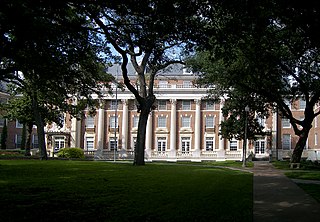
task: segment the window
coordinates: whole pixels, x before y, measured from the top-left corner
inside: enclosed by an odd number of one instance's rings
[[[32,141],[32,147],[35,148],[39,148],[38,136],[37,135],[33,135],[33,140],[32,138],[33,143]]]
[[[166,104],[166,100],[158,100],[158,110],[166,110],[167,108]]]
[[[137,142],[137,137],[133,137],[132,143],[133,141],[132,146],[135,150]]]
[[[182,119],[182,127],[190,127],[190,117],[188,116],[183,116]]]
[[[190,137],[182,137],[181,140],[181,148],[182,152],[189,152],[190,150],[190,143],[191,145]]]
[[[159,81],[159,88],[168,88],[168,82],[163,80],[161,81]]]
[[[319,134],[315,133],[315,140],[314,138],[315,142],[314,141],[315,145],[318,145],[318,135]]]
[[[5,124],[5,119],[4,118],[0,118],[0,127],[3,127]]]
[[[215,105],[213,101],[206,101],[206,110],[214,110],[214,105]]]
[[[157,139],[157,143],[158,151],[161,152],[166,150],[166,137],[158,137]]]
[[[166,117],[162,116],[159,116],[158,119],[158,127],[162,127],[162,128],[166,127]]]
[[[110,119],[110,128],[118,128],[118,117],[114,116],[111,116]]]
[[[114,137],[110,137],[109,140],[110,150],[112,151],[117,150],[118,143],[117,145],[118,142],[116,137],[116,140]]]
[[[285,150],[290,150],[291,148],[291,135],[289,134],[284,134],[282,137],[282,149]]]
[[[286,118],[282,118],[282,127],[285,128],[290,128],[291,124],[290,126],[290,120]]]
[[[21,123],[17,120],[16,121],[16,128],[23,128],[23,124]]]
[[[288,107],[291,111],[291,101],[290,101],[286,99],[284,102]]]
[[[265,119],[261,117],[257,117],[257,120],[258,122],[261,127],[265,127]]]
[[[94,150],[94,137],[86,137],[86,150]]]
[[[54,137],[54,150],[56,151],[60,150],[60,149],[65,147],[65,138],[63,137]]]
[[[234,139],[233,139],[229,141],[230,147],[230,151],[237,151],[238,147],[238,141]]]
[[[23,135],[17,135],[16,133],[15,140],[15,144],[16,148],[21,148],[22,136]]]
[[[258,140],[256,141],[255,142],[255,154],[264,154],[265,152],[265,141],[263,140]]]
[[[212,116],[207,116],[206,119],[206,123],[205,124],[206,128],[214,128],[214,117]]]
[[[86,127],[89,128],[94,128],[94,117],[90,116],[87,116],[86,119]]]
[[[306,107],[306,101],[304,99],[300,99],[299,102],[299,109],[304,110]]]
[[[138,128],[139,116],[133,116],[133,128]]]
[[[110,108],[111,110],[115,110],[118,109],[119,101],[115,100],[111,100]]]
[[[317,115],[314,119],[314,125],[316,129],[318,126],[318,117]]]
[[[182,101],[182,110],[190,110],[191,108],[191,101]]]
[[[192,87],[191,81],[183,81],[183,88],[191,88],[191,85]]]
[[[213,151],[214,143],[214,137],[206,137],[206,151]]]

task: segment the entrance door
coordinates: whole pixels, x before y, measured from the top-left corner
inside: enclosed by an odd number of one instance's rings
[[[265,154],[265,140],[258,140],[256,141],[255,142],[255,154]]]

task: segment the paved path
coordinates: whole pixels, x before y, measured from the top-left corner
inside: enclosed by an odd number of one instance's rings
[[[271,163],[264,161],[258,161],[254,163],[253,174],[254,172],[253,191],[254,195],[253,220],[255,222],[287,222],[320,221],[320,204],[310,196],[307,194],[291,180],[284,175],[282,171],[274,168]]]

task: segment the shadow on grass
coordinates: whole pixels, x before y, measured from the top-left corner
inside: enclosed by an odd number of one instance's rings
[[[94,221],[252,221],[252,174],[226,169],[207,169],[203,166],[183,165],[159,165],[151,164],[141,167],[134,167],[130,164],[116,164],[101,162],[67,161],[7,160],[0,160],[1,177],[0,182],[0,212],[2,221]]]

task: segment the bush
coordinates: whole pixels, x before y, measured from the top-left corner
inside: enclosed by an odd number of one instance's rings
[[[64,148],[60,149],[60,150],[57,155],[58,157],[67,158],[84,158],[84,153],[82,149],[80,148]]]

